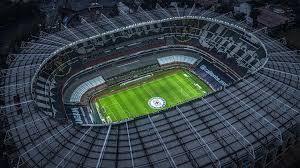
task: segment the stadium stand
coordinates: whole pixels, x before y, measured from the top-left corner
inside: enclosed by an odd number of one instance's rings
[[[123,15],[111,18],[102,15],[103,20],[95,23],[89,23],[83,22],[81,26],[73,28],[65,27],[65,30],[51,34],[42,32],[39,38],[31,42],[23,42],[21,53],[9,55],[10,68],[1,71],[1,95],[4,95],[4,105],[1,105],[1,115],[5,116],[8,124],[4,143],[16,146],[7,152],[12,161],[11,164],[16,167],[150,167],[256,167],[274,164],[275,159],[283,152],[294,145],[297,137],[295,131],[300,108],[299,97],[300,82],[299,71],[299,55],[266,36],[260,31],[252,30],[238,22],[214,12],[192,8],[186,9],[163,9],[158,4],[156,9],[152,11],[145,11],[140,9],[137,13],[130,15]],[[206,96],[161,112],[118,123],[105,125],[77,124],[67,119],[64,114],[63,103],[60,93],[66,79],[85,68],[112,60],[117,61],[118,57],[161,46],[176,45],[187,45],[199,37],[198,42],[190,45],[208,51],[216,59],[222,62],[238,74],[238,80],[220,90]],[[116,45],[133,40],[132,44],[143,37],[145,41],[140,44],[117,49]],[[186,26],[190,29],[187,33],[192,40],[185,41],[186,37],[182,35]],[[157,39],[157,34],[163,39]],[[92,87],[98,83],[91,83]]]
[[[102,76],[100,76],[95,78],[94,78],[83,83],[78,86],[74,91],[71,96],[69,101],[74,103],[75,102],[80,102],[80,100],[83,94],[88,91],[88,90],[100,85],[104,83],[105,83],[105,81]]]
[[[196,59],[192,57],[183,56],[179,55],[172,55],[174,56],[163,57],[158,59],[158,63],[161,65],[168,64],[176,63],[180,63],[191,64],[192,65],[196,63],[197,59]]]

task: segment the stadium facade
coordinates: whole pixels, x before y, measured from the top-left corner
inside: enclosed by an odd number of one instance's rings
[[[130,15],[125,13],[111,19],[102,14],[102,21],[92,23],[83,18],[81,26],[50,34],[44,32],[34,41],[24,42],[20,53],[10,55],[8,61],[10,68],[1,71],[1,94],[4,98],[4,103],[1,107],[1,115],[5,117],[7,125],[5,144],[11,146],[11,150],[7,152],[11,159],[11,165],[18,167],[265,167],[272,165],[273,161],[295,143],[297,137],[296,130],[297,118],[299,118],[300,97],[300,60],[297,54],[263,33],[261,29],[254,30],[223,15],[209,11],[192,8],[188,9],[175,8],[163,9],[158,4],[156,10],[148,11],[139,8],[138,12]],[[88,113],[93,110],[89,105],[90,99],[94,97],[97,90],[149,72],[162,70],[176,66],[191,69],[215,90],[205,96],[153,114],[113,123],[94,123]]]

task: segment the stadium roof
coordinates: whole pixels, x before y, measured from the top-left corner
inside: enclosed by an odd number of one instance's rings
[[[82,26],[70,29],[66,27],[63,31],[52,34],[42,33],[36,41],[24,42],[20,53],[9,55],[10,68],[1,71],[1,95],[4,95],[4,105],[1,105],[1,114],[6,117],[7,124],[5,143],[13,145],[17,160],[14,166],[41,167],[74,167],[78,166],[89,167],[210,167],[232,166],[240,164],[248,166],[274,156],[270,151],[288,146],[296,139],[293,129],[296,124],[295,118],[299,115],[299,96],[300,82],[299,69],[300,63],[298,54],[262,33],[260,29],[254,30],[225,16],[209,11],[194,9],[164,9],[157,5],[157,10],[149,11],[139,10],[133,15],[124,14],[113,19],[102,16],[103,20],[95,23],[84,22]],[[50,116],[56,112],[51,111],[47,113],[40,110],[37,99],[46,100],[42,107],[49,108],[49,102],[53,102],[50,91],[48,97],[35,98],[33,92],[33,82],[44,82],[43,86],[51,86],[57,82],[41,78],[37,79],[38,72],[61,52],[75,49],[76,45],[106,35],[144,25],[158,23],[178,19],[198,19],[220,24],[242,32],[240,37],[250,40],[259,39],[259,43],[264,47],[267,57],[263,66],[237,82],[218,91],[202,99],[178,106],[165,112],[146,116],[117,124],[113,124],[98,126],[89,125],[85,127],[76,125],[67,121],[60,121]],[[52,74],[55,70],[47,69]]]

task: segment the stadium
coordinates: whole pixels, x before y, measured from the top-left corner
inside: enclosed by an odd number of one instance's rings
[[[193,8],[163,8],[158,4],[154,10],[143,10],[140,6],[137,13],[130,14],[122,13],[114,18],[101,14],[102,21],[92,22],[82,17],[81,26],[67,27],[62,31],[51,33],[42,32],[35,40],[24,42],[19,53],[9,55],[9,68],[1,71],[1,94],[4,98],[4,105],[1,105],[1,115],[5,118],[7,126],[4,144],[11,146],[11,164],[17,167],[142,167],[270,167],[278,157],[296,143],[297,135],[296,125],[299,121],[300,97],[300,61],[299,54],[264,34],[263,29],[253,29],[222,14],[207,10]]]

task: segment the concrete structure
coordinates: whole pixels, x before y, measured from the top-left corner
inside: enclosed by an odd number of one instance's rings
[[[193,9],[163,9],[158,5],[154,11],[145,11],[141,9],[137,13],[130,15],[125,14],[112,18],[102,15],[103,20],[95,23],[85,22],[74,28],[66,28],[62,31],[51,34],[42,33],[37,40],[23,43],[21,52],[9,56],[9,68],[1,71],[1,84],[0,91],[4,103],[0,108],[6,123],[6,134],[4,143],[11,146],[7,152],[12,161],[10,166],[21,167],[193,167],[262,167],[272,165],[278,157],[294,144],[297,137],[295,130],[300,108],[300,80],[299,55],[265,35],[259,30],[253,30],[226,17],[210,11]],[[72,122],[65,114],[64,103],[61,96],[64,82],[74,74],[92,67],[116,64],[125,59],[132,59],[129,56],[172,47],[201,51],[210,63],[219,65],[224,72],[233,74],[238,80],[232,84],[224,85],[217,91],[204,97],[161,112],[122,122],[106,125],[82,125]],[[208,71],[206,66],[203,70],[216,80],[216,74]],[[74,112],[78,115],[78,106]],[[143,64],[137,63],[132,68]]]

